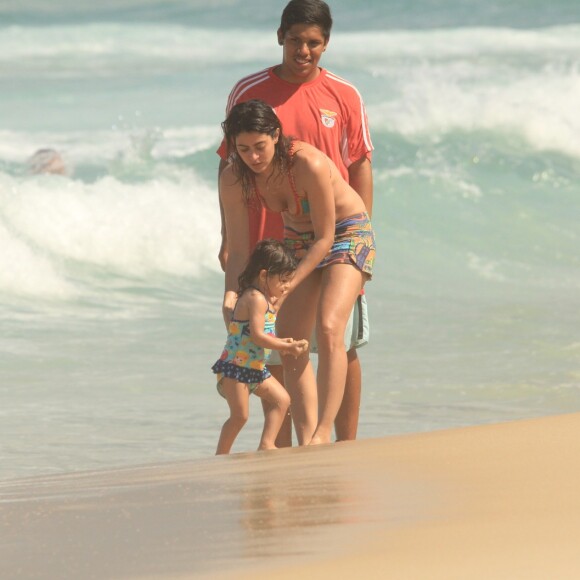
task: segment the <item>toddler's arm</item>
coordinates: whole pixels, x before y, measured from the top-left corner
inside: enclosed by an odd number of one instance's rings
[[[287,346],[283,349],[278,349],[281,355],[286,356],[293,356],[296,358],[308,350],[308,341],[304,339],[296,340],[290,338],[288,339],[279,339],[281,340],[288,341]]]
[[[265,323],[264,316],[267,310],[268,305],[263,296],[256,291],[245,292],[241,300],[244,302],[241,304],[240,315],[247,309],[248,318],[250,321],[250,336],[253,342],[261,347],[279,351],[283,355],[292,355],[296,357],[306,351],[308,347],[308,341],[304,340],[295,341],[293,338],[279,338],[273,335],[264,333],[264,327]]]

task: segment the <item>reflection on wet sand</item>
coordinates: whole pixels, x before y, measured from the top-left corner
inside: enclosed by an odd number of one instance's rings
[[[342,524],[353,523],[362,517],[357,513],[358,501],[364,494],[359,493],[356,482],[349,481],[348,478],[321,476],[314,480],[304,476],[299,478],[289,477],[272,482],[264,482],[262,477],[249,476],[246,489],[240,492],[240,521],[242,529],[246,531],[241,538],[243,545],[243,556],[252,558],[271,557],[277,555],[304,552],[304,547],[300,545],[304,535],[313,535],[317,528]]]
[[[294,449],[285,451],[235,455],[189,463],[101,472],[74,474],[9,482],[0,485],[0,524],[5,541],[0,547],[0,577],[101,578],[123,577],[130,570],[133,578],[160,575],[164,577],[220,572],[255,564],[278,557],[306,556],[326,551],[331,537],[333,549],[343,536],[344,542],[352,533],[343,529],[370,520],[377,505],[377,489],[355,469],[338,449],[343,445],[324,449]],[[14,577],[14,565],[22,571]]]
[[[0,483],[0,579],[147,579],[174,580],[207,578],[213,580],[324,578],[410,578],[487,580],[491,578],[577,579],[580,566],[577,538],[580,534],[578,491],[580,484],[580,413],[566,416],[333,445],[222,457],[193,462]]]

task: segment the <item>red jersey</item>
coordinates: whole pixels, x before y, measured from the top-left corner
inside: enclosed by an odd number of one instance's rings
[[[281,122],[284,134],[312,144],[333,160],[344,179],[348,182],[348,166],[363,157],[371,158],[372,146],[365,107],[361,96],[354,85],[324,69],[320,69],[320,74],[312,81],[300,84],[290,83],[278,77],[274,72],[274,66],[245,77],[237,82],[230,93],[226,109],[226,117],[236,104],[252,99],[261,99],[273,107]],[[249,207],[250,243],[252,249],[258,240],[268,237],[283,239],[283,226],[280,214],[263,209],[253,209]],[[217,152],[224,160],[228,154],[223,140]]]

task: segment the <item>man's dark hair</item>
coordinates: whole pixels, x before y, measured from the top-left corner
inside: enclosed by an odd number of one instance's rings
[[[292,26],[299,24],[317,25],[320,28],[326,40],[328,41],[333,23],[330,10],[328,4],[322,0],[290,0],[283,11],[280,26],[278,32],[279,38],[283,38]]]

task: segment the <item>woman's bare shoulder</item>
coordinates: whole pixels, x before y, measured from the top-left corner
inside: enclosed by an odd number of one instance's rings
[[[243,202],[243,194],[241,181],[235,173],[231,165],[227,165],[219,176],[219,195],[223,202],[234,203],[238,204]]]
[[[294,144],[293,166],[297,169],[308,168],[311,170],[315,170],[321,167],[326,166],[327,162],[326,155],[321,151],[312,145],[302,141],[295,141]]]
[[[233,165],[230,163],[228,163],[221,172],[220,177],[220,184],[227,186],[235,185],[239,181],[237,177],[234,172]]]

